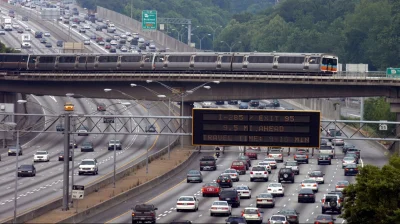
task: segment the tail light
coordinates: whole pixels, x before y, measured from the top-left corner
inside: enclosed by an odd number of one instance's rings
[[[187,205],[194,205],[194,203],[187,203]]]
[[[341,203],[341,199],[338,199],[338,203]]]
[[[221,196],[220,198],[219,196],[219,200],[222,200]]]
[[[280,191],[282,191],[282,189],[277,189]]]
[[[135,213],[132,212],[132,217],[135,216]]]
[[[236,201],[240,200],[239,199],[237,195],[236,197]]]
[[[268,188],[268,191],[270,191],[272,190]]]
[[[321,223],[317,221],[316,223],[315,221],[315,224],[319,224]]]
[[[329,224],[333,224],[333,222],[329,222]]]
[[[252,172],[250,172],[250,174],[255,174]]]
[[[267,172],[264,172],[264,174],[267,174]]]
[[[226,181],[229,183],[230,181],[231,180]]]
[[[177,205],[183,205],[183,203],[177,203]]]
[[[297,195],[300,196],[304,196],[301,194]]]
[[[152,211],[150,215],[153,217],[155,216],[155,213],[153,212]]]
[[[261,202],[263,200],[261,199],[257,199],[257,201]]]
[[[321,202],[324,203],[325,203],[325,199],[322,199]]]
[[[221,209],[225,210],[229,210],[228,209],[227,207],[225,207]]]
[[[350,170],[346,168],[345,170],[347,171]]]
[[[295,219],[297,217],[295,216],[290,216],[290,218]]]
[[[202,187],[201,192],[204,193],[204,189]]]
[[[316,183],[315,185],[314,183],[313,187],[317,187]]]
[[[219,183],[220,181],[218,178],[217,182]]]
[[[258,212],[258,217],[261,217],[261,215],[259,211]]]
[[[280,154],[277,156],[282,157],[282,155]]]
[[[244,216],[244,212],[242,210],[241,216],[243,217]]]
[[[329,158],[328,156],[328,160],[331,160],[330,156]]]
[[[216,210],[218,208],[214,207],[212,207],[210,208]]]
[[[269,158],[270,156],[270,158],[274,156],[270,155],[268,155]]]
[[[294,159],[296,159],[296,155],[294,155]]]
[[[303,187],[306,185],[302,184],[300,185]]]

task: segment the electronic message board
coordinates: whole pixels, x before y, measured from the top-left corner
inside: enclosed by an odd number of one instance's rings
[[[319,147],[320,141],[320,111],[271,110],[243,110],[221,109],[209,109],[195,108],[192,112],[192,144],[197,145],[258,146],[293,147]]]

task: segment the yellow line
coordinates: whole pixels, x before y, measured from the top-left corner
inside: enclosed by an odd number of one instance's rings
[[[174,189],[185,182],[187,180],[185,179],[183,180],[174,186],[165,191],[153,198],[146,202],[144,203],[149,203],[158,198],[162,196],[170,191]],[[121,218],[122,216],[127,215],[133,211],[128,211],[124,213],[113,218],[114,219],[109,220],[106,222],[104,223],[108,224],[106,223],[111,223],[117,219]]]

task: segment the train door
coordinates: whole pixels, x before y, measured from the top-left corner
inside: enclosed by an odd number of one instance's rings
[[[40,57],[41,56],[37,56],[35,60],[35,67],[34,65],[35,70],[39,69]]]
[[[97,69],[99,64],[99,56],[96,56],[94,62],[94,68]]]
[[[243,61],[242,69],[246,69],[247,70],[249,62],[248,61],[249,55],[245,55]]]
[[[219,55],[217,58],[216,65],[216,69],[219,70],[221,69],[222,65],[221,60],[223,55]]]
[[[303,66],[303,70],[308,71],[309,70],[310,60],[310,56],[308,55],[306,55],[304,59]]]
[[[79,65],[79,60],[80,56],[76,56],[74,64],[74,69],[78,69]]]
[[[189,67],[190,69],[194,69],[194,67],[195,59],[196,55],[191,55],[190,60],[189,64],[190,62]]]
[[[168,69],[168,59],[169,55],[166,55],[164,56],[163,69]]]
[[[56,56],[54,67],[56,69],[60,68],[59,67],[59,60],[60,56]]]
[[[164,68],[165,62],[164,64],[165,59],[165,55],[159,54],[155,56],[153,69],[157,70],[161,70]]]
[[[121,66],[121,57],[123,57],[119,55],[117,61],[117,70],[119,70]]]
[[[273,63],[273,68],[272,66],[273,70],[277,70],[278,68],[279,63],[278,62],[279,56],[274,56]]]
[[[145,70],[152,70],[153,55],[151,54],[145,54],[141,56],[143,57],[142,58],[140,64],[140,69]]]

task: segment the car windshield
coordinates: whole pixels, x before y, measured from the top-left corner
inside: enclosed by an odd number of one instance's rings
[[[38,151],[37,150],[36,155],[45,155],[48,153],[45,151]]]
[[[244,214],[258,214],[258,209],[254,208],[246,208],[248,209],[244,209]]]
[[[286,166],[297,166],[297,162],[286,162]]]
[[[342,160],[348,160],[353,161],[355,159],[352,157],[346,157]]]
[[[290,214],[297,215],[297,213],[293,210],[282,210],[278,213],[284,214],[287,215],[285,214]]]
[[[235,189],[240,190],[248,190],[248,187],[246,186],[239,186]]]
[[[281,153],[281,150],[279,149],[272,149],[271,148],[270,153]]]
[[[279,183],[272,183],[271,185],[270,183],[268,187],[281,187],[283,186]]]
[[[307,179],[309,180],[304,180],[303,183],[316,183],[316,181],[311,179]]]
[[[257,165],[262,166],[266,166],[270,164],[266,162],[265,162],[261,162]]]
[[[252,170],[253,171],[265,171],[265,167],[261,166],[255,166],[257,167],[253,167]]]
[[[316,219],[317,220],[332,220],[332,217],[329,215],[318,215]]]
[[[313,194],[313,193],[312,189],[301,189],[299,192],[299,194]]]
[[[227,206],[228,206],[228,203],[225,201],[216,201],[215,203],[214,201],[212,205]]]
[[[82,160],[81,165],[95,165],[95,162],[93,161],[83,161]]]
[[[213,187],[211,186],[215,187],[218,187],[218,184],[216,183],[208,183],[203,186],[208,187]]]
[[[340,181],[336,184],[338,185],[342,185],[347,186],[349,185],[349,182],[347,181]]]
[[[86,146],[91,146],[92,145],[91,142],[85,142],[81,145]]]
[[[20,168],[23,169],[31,169],[32,167],[32,165],[21,165]]]
[[[264,162],[276,162],[275,159],[271,158],[270,159],[266,158],[265,160],[264,158]]]
[[[237,173],[236,170],[225,170],[224,173]]]
[[[110,144],[115,144],[113,143],[119,144],[121,142],[118,140],[110,140]]]
[[[181,197],[180,196],[179,201],[194,201],[194,198],[192,197]]]
[[[270,194],[260,194],[259,197],[262,198],[271,198],[274,197]]]
[[[189,174],[199,174],[199,171],[195,170],[192,170],[187,173]]]
[[[350,164],[346,165],[346,168],[357,168],[357,165],[355,164]]]
[[[323,176],[322,172],[320,171],[314,171],[310,173],[310,176]]]
[[[286,221],[286,218],[283,216],[272,216],[270,219],[274,221],[283,221],[281,222]]]

